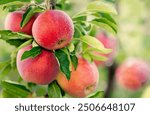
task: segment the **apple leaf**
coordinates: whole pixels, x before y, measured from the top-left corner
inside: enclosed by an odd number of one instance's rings
[[[117,23],[113,17],[112,18],[111,14],[107,13],[97,13],[100,14],[98,16],[99,18],[99,16],[104,18],[108,20],[117,25]]]
[[[94,60],[103,61],[107,61],[105,60],[109,59],[103,56],[94,54],[90,52],[88,53],[90,57]]]
[[[71,75],[70,66],[70,60],[67,53],[63,50],[62,49],[60,50],[55,50],[55,55],[57,58],[59,63],[60,69],[66,76],[67,79],[70,80],[70,73]]]
[[[93,60],[89,54],[88,53],[84,53],[83,52],[82,57],[90,62],[94,61]]]
[[[5,61],[1,62],[0,63],[0,78],[8,74],[11,70],[10,60]]]
[[[94,48],[99,52],[105,54],[107,54],[111,52],[113,50],[104,48],[104,45],[98,40],[94,37],[86,35],[84,37],[83,35],[80,39],[76,39],[76,40],[80,40],[85,43],[92,47],[93,48]]]
[[[96,11],[105,12],[103,13],[108,13],[112,14],[117,15],[117,11],[116,10],[113,6],[113,5],[107,2],[95,1],[93,2],[92,2],[87,6],[87,10]]]
[[[25,51],[21,57],[21,60],[24,60],[31,57],[33,58],[39,55],[40,53],[41,55],[42,49],[41,51],[41,47],[37,46],[35,47],[34,47],[30,50],[29,51]]]
[[[73,65],[75,70],[77,69],[78,63],[78,59],[75,53],[75,52],[76,51],[70,53],[70,55],[71,61]]]
[[[13,97],[20,98],[20,97],[23,98],[28,97],[31,93],[26,87],[17,83],[15,83],[11,81],[1,81],[0,84],[2,87],[5,95],[3,95],[8,97],[9,95],[9,97],[13,95]]]
[[[0,30],[0,39],[5,40],[7,43],[7,40],[11,40],[20,39],[29,40],[27,39],[32,39],[33,37],[29,35],[19,32],[13,32],[9,30]]]
[[[11,53],[11,61],[10,64],[11,62],[11,67],[14,68],[16,67],[16,56],[18,51],[22,48],[32,43],[32,39],[31,39],[27,41],[22,44],[15,50]]]
[[[25,42],[27,41],[24,39],[10,39],[5,41],[11,45],[18,47]]]
[[[7,65],[10,63],[10,60],[8,60],[6,61],[0,62],[0,70],[1,70]]]
[[[4,77],[5,76],[11,71],[11,67],[10,63],[6,65],[0,73],[0,78]]]
[[[91,94],[86,97],[90,98],[103,98],[104,96],[104,91],[98,91],[96,92]]]
[[[62,98],[61,90],[59,86],[56,81],[54,81],[48,85],[48,94],[49,98]]]
[[[32,6],[31,5],[23,15],[22,20],[20,24],[21,27],[24,27],[34,15],[36,13],[41,12],[44,10],[38,7]]]
[[[115,24],[104,18],[98,18],[100,19],[95,19],[89,22],[90,23],[95,25],[96,26],[101,27],[101,28],[114,34],[118,33],[117,32],[117,26]]]
[[[30,2],[32,0],[0,0],[0,5],[7,4],[7,3],[16,2],[16,1],[19,2]]]

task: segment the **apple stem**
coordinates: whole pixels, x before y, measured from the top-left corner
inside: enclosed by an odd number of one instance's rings
[[[46,9],[51,10],[55,9],[56,4],[56,0],[45,0]]]

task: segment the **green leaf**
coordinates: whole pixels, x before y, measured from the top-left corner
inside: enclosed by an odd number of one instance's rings
[[[23,97],[28,97],[31,93],[26,87],[17,83],[16,83],[9,81],[1,81],[0,84],[5,92],[6,94],[6,92],[9,93],[9,94],[14,96],[15,97],[19,98],[20,97],[25,98]]]
[[[19,32],[13,32],[9,30],[0,30],[0,39],[7,41],[8,40],[22,39],[26,40],[30,39],[34,38],[33,37],[29,35]]]
[[[104,61],[105,61],[109,58],[106,58],[106,57],[94,54],[93,54],[90,52],[88,53],[93,60]]]
[[[100,16],[107,19],[108,20],[117,25],[116,21],[115,20],[111,15],[112,14],[104,13],[99,13]]]
[[[69,52],[73,52],[75,48],[74,44],[72,43],[70,43],[68,47]]]
[[[104,96],[104,91],[98,91],[94,93],[87,96],[89,98],[103,98]]]
[[[5,41],[11,45],[18,47],[25,42],[27,41],[24,39],[10,39]]]
[[[93,61],[91,57],[88,53],[84,53],[83,52],[82,57],[90,62],[92,62]]]
[[[101,27],[101,28],[106,30],[107,31],[112,32],[110,33],[116,34],[117,32],[117,25],[116,25],[110,21],[104,18],[98,18],[100,19],[95,19],[91,21],[90,22],[90,23],[95,25],[96,26]]]
[[[14,68],[16,67],[16,56],[18,51],[22,48],[32,43],[32,39],[29,40],[20,45],[16,50],[11,53],[11,67]]]
[[[38,12],[42,12],[43,10],[42,9],[38,7],[30,6],[27,11],[23,14],[23,16],[22,20],[20,24],[21,27],[24,27],[34,15],[34,14]]]
[[[1,72],[0,75],[1,79],[4,75],[5,76],[11,71],[11,67],[10,63],[6,65]]]
[[[82,39],[79,39],[83,42],[96,49],[100,52],[106,54],[111,52],[113,50],[104,48],[104,46],[100,41],[95,38],[91,36],[86,35],[80,38]],[[77,40],[78,40],[78,39],[77,38]]]
[[[30,2],[32,0],[0,0],[0,5],[6,4],[9,3],[18,1],[21,2]]]
[[[117,12],[113,5],[109,3],[105,2],[97,1],[93,1],[95,2],[91,2],[87,7],[87,9],[93,11],[97,11],[107,13],[113,14],[117,15]]]
[[[75,28],[77,28],[80,32],[82,36],[87,34],[87,32],[83,27],[83,26],[79,24],[75,24]]]
[[[5,98],[14,98],[18,96],[14,96],[16,95],[10,93],[10,92],[6,90],[2,90],[2,97]]]
[[[78,59],[76,55],[74,54],[76,53],[70,55],[71,61],[73,65],[75,70],[77,69],[78,63]]]
[[[0,62],[0,70],[1,70],[7,65],[10,63],[10,60],[8,60],[6,61]]]
[[[70,73],[71,75],[70,66],[70,61],[68,55],[65,51],[61,50],[55,50],[55,55],[57,58],[60,66],[60,70],[65,74],[67,79],[70,80]]]
[[[21,58],[21,60],[22,60],[32,57],[33,58],[39,55],[40,53],[41,55],[42,49],[41,51],[41,47],[37,46],[38,47],[33,47],[31,50],[27,51],[24,52]]]
[[[54,81],[48,85],[48,94],[49,98],[62,98],[61,90],[56,81]]]

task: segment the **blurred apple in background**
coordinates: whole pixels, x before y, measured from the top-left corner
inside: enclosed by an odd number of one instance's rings
[[[136,58],[130,58],[125,61],[117,68],[116,73],[116,79],[119,84],[120,85],[125,88],[131,90],[135,90],[139,89],[148,81],[150,73],[150,66],[143,60]]]

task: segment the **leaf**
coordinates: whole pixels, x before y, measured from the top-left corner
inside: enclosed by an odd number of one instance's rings
[[[78,24],[75,24],[75,28],[77,28],[80,32],[82,36],[87,34],[86,30],[84,29],[82,25]]]
[[[54,81],[48,85],[48,94],[49,98],[62,98],[61,90],[58,85],[56,81]]]
[[[5,41],[11,45],[18,47],[25,42],[27,41],[23,39],[10,39]]]
[[[74,54],[72,55],[70,55],[71,61],[73,65],[75,70],[77,69],[78,63],[78,59],[76,55]]]
[[[87,7],[88,10],[97,11],[101,12],[108,13],[112,14],[117,15],[117,11],[116,10],[113,6],[112,4],[105,2],[97,1],[93,1],[95,2],[91,2]]]
[[[73,52],[75,48],[74,44],[72,43],[70,43],[68,47],[69,52]]]
[[[106,30],[107,31],[112,32],[110,33],[116,34],[117,32],[117,25],[116,25],[110,21],[104,18],[98,18],[100,19],[95,19],[91,21],[90,22],[90,23],[95,25],[96,26],[102,27],[101,28]]]
[[[39,55],[40,53],[41,55],[42,49],[41,51],[41,47],[37,46],[35,47],[34,47],[30,50],[29,51],[25,51],[22,56],[21,59],[22,60],[32,57],[33,58]]]
[[[90,62],[92,62],[93,61],[91,57],[88,53],[84,53],[83,52],[82,57]]]
[[[14,96],[15,97],[19,98],[20,97],[25,98],[23,97],[28,97],[31,93],[26,87],[17,83],[15,83],[11,81],[1,81],[0,84],[5,92],[6,93],[7,92],[8,93],[9,91],[9,94]]]
[[[5,98],[14,98],[18,96],[14,96],[16,95],[10,93],[10,92],[6,90],[2,90],[2,97]]]
[[[18,1],[21,2],[30,2],[32,0],[0,0],[0,5],[6,4],[9,3]]]
[[[8,60],[6,61],[0,62],[0,70],[1,70],[7,65],[10,63],[10,60]]]
[[[99,13],[100,16],[107,19],[108,20],[117,25],[116,21],[114,19],[111,15],[112,14],[106,13]]]
[[[67,79],[70,80],[70,73],[71,75],[70,66],[70,61],[68,57],[68,54],[62,50],[55,50],[55,55],[57,58],[60,66],[60,70],[65,74]]]
[[[21,27],[24,27],[29,21],[33,16],[34,14],[38,12],[42,12],[43,10],[41,8],[37,7],[30,6],[27,10],[23,15],[22,20],[20,24]]]
[[[20,39],[29,40],[27,39],[32,39],[33,37],[29,35],[19,32],[13,32],[9,30],[0,30],[0,39],[7,41],[8,40]]]
[[[11,70],[11,66],[10,63],[6,65],[3,69],[0,74],[0,77],[6,76]]]
[[[32,43],[32,39],[29,40],[20,45],[16,50],[11,53],[11,67],[14,68],[16,67],[16,56],[18,51],[22,48]]]
[[[95,38],[91,36],[86,35],[80,38],[82,39],[79,39],[83,42],[96,49],[100,52],[106,54],[111,52],[113,50],[104,48],[104,46],[100,41]]]
[[[90,98],[103,98],[104,96],[104,91],[98,91],[94,93],[89,95],[89,96],[86,97]]]
[[[104,61],[105,61],[109,58],[106,58],[106,57],[94,54],[93,54],[89,52],[90,53],[88,53],[93,60]]]

